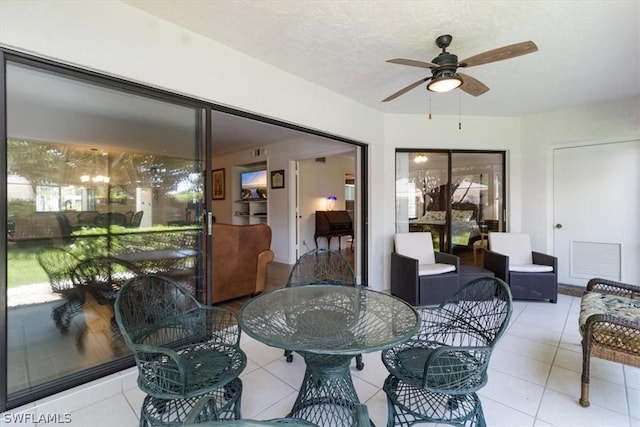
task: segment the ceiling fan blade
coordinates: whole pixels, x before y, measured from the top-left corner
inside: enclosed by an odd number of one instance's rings
[[[387,102],[392,100],[417,87],[423,83],[431,79],[431,77],[427,77],[427,78],[422,79],[415,82],[389,96],[382,101],[383,102]]]
[[[478,80],[466,74],[458,73],[463,79],[463,83],[460,87],[460,89],[473,96],[478,96],[490,90],[485,84],[484,84]]]
[[[469,67],[508,59],[531,53],[536,52],[538,49],[534,42],[530,41],[518,43],[499,48],[475,55],[459,62],[461,66]]]
[[[394,58],[396,59],[392,59],[385,61],[387,62],[396,64],[405,65],[423,68],[436,68],[439,66],[438,65],[428,62],[421,61],[401,58]]]

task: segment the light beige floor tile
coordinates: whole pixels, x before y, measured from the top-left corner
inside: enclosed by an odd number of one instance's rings
[[[243,416],[247,418],[254,418],[263,411],[280,401],[291,394],[297,391],[286,383],[264,369],[259,369],[242,377],[243,385],[243,389],[241,405]]]
[[[490,361],[490,367],[497,371],[505,373],[532,383],[544,386],[547,380],[549,372],[551,368],[551,364],[544,363],[513,352],[495,349],[492,354]]]
[[[566,327],[562,335],[559,347],[564,349],[578,353],[582,353],[582,348],[581,341],[582,339],[577,330],[574,331]]]
[[[304,359],[299,355],[295,353],[292,362],[287,362],[284,357],[279,358],[266,366],[265,369],[285,382],[291,387],[296,390],[300,388],[305,372],[306,364],[305,366]]]
[[[640,390],[636,389],[627,388],[628,401],[629,413],[630,417],[635,420],[640,421]]]
[[[139,417],[143,402],[146,394],[139,389],[137,387],[136,389],[132,389],[124,391],[123,393],[129,405],[133,411],[136,416]]]
[[[376,394],[366,401],[362,402],[367,406],[367,410],[370,418],[376,426],[383,427],[387,425],[388,411],[386,395],[383,390],[379,390]]]
[[[554,346],[558,346],[562,333],[561,329],[555,329],[551,330],[524,322],[518,322],[517,320],[508,328],[507,333],[518,336],[544,344]]]
[[[376,387],[372,385],[368,382],[364,381],[358,377],[352,376],[352,381],[354,385],[357,394],[361,402],[367,401],[375,395],[380,389],[380,387]]]
[[[538,415],[539,419],[554,425],[564,427],[617,427],[629,425],[629,417],[620,414],[614,411],[597,406],[592,404],[589,408],[584,408],[580,406],[575,398],[552,390],[546,390],[544,394]]]
[[[384,382],[389,373],[381,359],[381,351],[371,353],[367,353],[363,354],[364,369],[362,371],[358,371],[355,366],[355,362],[351,364],[351,373],[353,377],[357,377],[378,388],[382,388]]]
[[[590,379],[590,395],[589,397],[591,404],[615,411],[623,415],[628,415],[627,399],[626,392],[624,385],[610,382],[595,377]],[[552,370],[547,387],[547,389],[568,395],[577,402],[579,400],[581,387],[581,374],[577,372],[556,366]]]
[[[265,366],[278,359],[284,359],[283,350],[277,348],[271,347],[257,341],[250,341],[245,343],[241,343],[241,348],[245,353],[248,359],[252,361],[261,367]]]
[[[488,398],[481,398],[481,402],[485,416],[486,425],[494,427],[517,427],[534,426],[535,417],[528,415],[517,409],[505,405],[501,403]]]
[[[556,353],[557,347],[549,345],[508,333],[506,333],[499,341],[494,349],[506,351],[524,356],[534,360],[548,364],[552,363]]]
[[[286,417],[286,416],[290,411],[293,407],[297,396],[297,392],[293,392],[272,405],[258,414],[256,414],[254,418],[260,420],[267,420]],[[244,407],[243,410],[243,417],[248,417],[245,414]]]
[[[599,378],[620,384],[624,384],[624,376],[622,364],[617,363],[593,357],[590,360],[590,378]],[[559,349],[554,365],[560,367],[582,373],[582,353],[578,353],[562,349]]]
[[[558,427],[560,426],[555,426],[552,424],[546,422],[539,419],[536,419],[535,424],[534,422],[534,427]]]
[[[486,397],[512,408],[517,409],[528,415],[535,416],[539,406],[544,390],[542,386],[514,377],[513,376],[490,368],[489,371],[488,383],[485,387],[479,390],[478,394],[482,397]]]
[[[72,426],[110,427],[133,426],[137,425],[139,420],[138,414],[134,412],[123,395],[119,394],[87,407],[75,411],[71,414]]]
[[[623,366],[624,377],[625,375],[626,386],[633,389],[640,390],[640,368],[629,366]]]

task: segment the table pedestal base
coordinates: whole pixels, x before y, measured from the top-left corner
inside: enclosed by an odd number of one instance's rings
[[[306,353],[301,353],[306,363],[306,372],[301,388],[293,408],[287,417],[301,418],[320,426],[352,426],[354,422],[354,409],[360,403],[351,378],[350,369],[351,355],[326,355]]]

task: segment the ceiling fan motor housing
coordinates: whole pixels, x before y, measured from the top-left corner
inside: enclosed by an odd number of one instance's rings
[[[458,59],[457,55],[446,52],[442,52],[437,57],[432,60],[432,62],[442,68],[450,68],[455,71],[458,65]]]

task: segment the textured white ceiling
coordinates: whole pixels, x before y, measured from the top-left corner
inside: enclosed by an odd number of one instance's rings
[[[292,1],[125,0],[124,2],[312,82],[384,112],[426,114],[429,110],[429,98],[433,114],[453,114],[495,116],[517,116],[603,102],[640,94],[640,1],[364,1]],[[431,94],[421,86],[389,103],[381,103],[386,96],[430,74],[429,70],[386,63],[388,59],[399,57],[430,61],[440,52],[433,41],[441,34],[453,34],[453,41],[448,50],[462,59],[488,50],[531,39],[539,48],[538,52],[504,61],[468,68],[463,71],[488,85],[491,91],[477,98],[458,90],[444,94]]]

